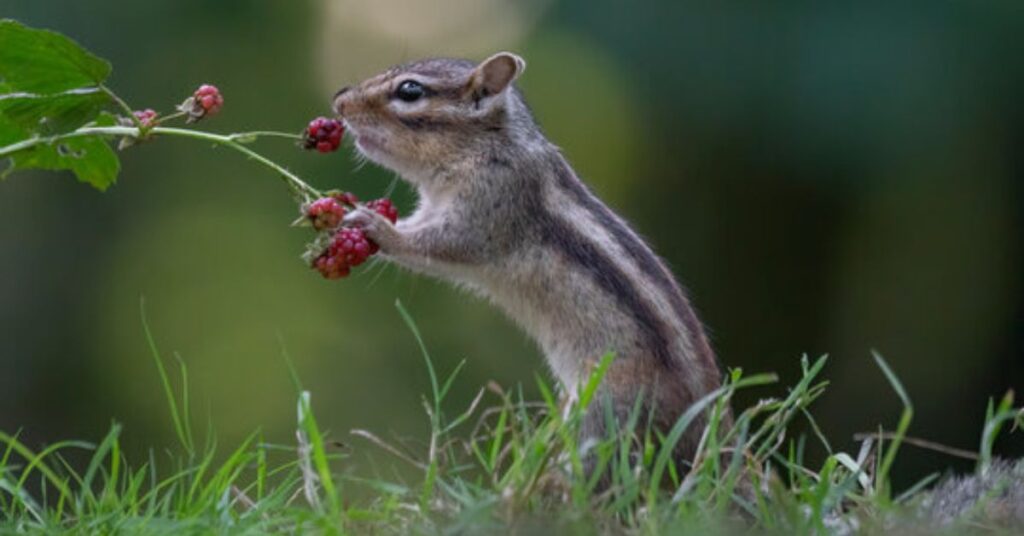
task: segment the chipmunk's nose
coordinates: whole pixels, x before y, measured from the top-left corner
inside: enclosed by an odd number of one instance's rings
[[[345,94],[349,92],[352,86],[347,86],[342,88],[336,92],[333,98],[333,108],[335,112],[339,115],[344,115],[344,105],[346,100]]]

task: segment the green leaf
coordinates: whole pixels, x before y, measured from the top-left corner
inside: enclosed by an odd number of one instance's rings
[[[103,108],[110,103],[109,97],[97,88],[81,88],[60,93],[43,95],[39,94],[19,92],[0,94],[0,113],[23,129],[45,135],[51,135],[71,131],[94,119]]]
[[[72,171],[79,181],[89,184],[102,192],[115,182],[120,166],[118,157],[103,138],[95,136],[69,138],[50,144],[40,144],[16,153],[11,156],[13,164],[4,174],[14,171],[27,169],[68,170]]]
[[[28,136],[25,130],[17,125],[12,121],[0,114],[0,147],[4,147],[11,144],[23,140]]]
[[[100,85],[110,75],[111,67],[108,62],[95,56],[64,35],[49,31],[29,28],[14,20],[0,20],[0,80],[12,89],[34,93],[54,93],[91,85]]]
[[[103,127],[108,126],[113,126],[118,124],[118,120],[117,116],[105,111],[98,113],[98,115],[92,123],[92,125],[97,126]]]

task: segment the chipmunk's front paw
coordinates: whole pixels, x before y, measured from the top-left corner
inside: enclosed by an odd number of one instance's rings
[[[394,225],[384,216],[375,211],[364,206],[358,206],[344,217],[342,224],[348,226],[362,229],[368,238],[377,244],[384,254],[397,253],[402,250],[403,237]]]

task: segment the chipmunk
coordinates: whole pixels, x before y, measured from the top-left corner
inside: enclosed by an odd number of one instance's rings
[[[394,67],[355,86],[338,90],[332,103],[363,157],[394,171],[418,189],[420,203],[413,214],[395,223],[362,206],[347,215],[344,224],[361,227],[386,259],[408,269],[443,279],[486,297],[503,310],[539,343],[555,376],[567,390],[578,386],[607,351],[616,354],[596,397],[610,402],[614,417],[622,424],[639,397],[659,430],[666,431],[691,404],[721,385],[721,372],[700,321],[669,269],[628,225],[584,185],[555,145],[544,137],[514,81],[524,72],[525,61],[514,53],[502,52],[477,63],[452,59],[427,59]],[[928,493],[916,512],[944,527],[993,494],[985,516],[1002,525],[1024,525],[1024,461],[1014,465],[1003,463],[987,474],[951,480]],[[584,439],[605,437],[604,404],[591,404],[582,427]],[[707,419],[693,422],[676,448],[677,461],[686,461],[694,452]]]
[[[599,388],[597,400],[609,400],[615,417],[622,423],[640,396],[654,426],[665,433],[692,403],[721,385],[721,372],[700,321],[671,272],[634,230],[586,187],[555,145],[543,135],[514,81],[525,71],[524,59],[504,51],[477,63],[453,59],[428,59],[400,65],[336,93],[332,104],[362,156],[395,172],[419,191],[416,212],[394,224],[370,209],[360,208],[347,215],[345,224],[361,227],[387,260],[412,271],[435,276],[483,296],[502,309],[538,342],[554,375],[566,389],[576,389],[601,357],[612,351],[616,355]],[[602,403],[591,404],[581,429],[584,438],[603,438],[606,431]],[[704,425],[696,421],[677,446],[682,457],[693,454]]]

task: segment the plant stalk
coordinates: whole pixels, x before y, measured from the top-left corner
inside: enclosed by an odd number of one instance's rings
[[[67,133],[46,137],[35,137],[0,148],[0,159],[40,144],[50,144],[77,137],[102,135],[103,136],[121,136],[139,139],[153,135],[164,135],[184,137],[207,141],[231,148],[242,153],[251,159],[275,171],[299,200],[306,202],[323,196],[323,194],[280,165],[243,145],[240,140],[250,140],[256,137],[265,136],[294,137],[293,135],[264,131],[246,132],[224,135],[189,129],[156,126],[146,130],[144,137],[140,128],[132,126],[85,126]]]

